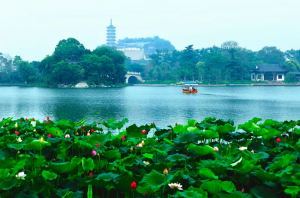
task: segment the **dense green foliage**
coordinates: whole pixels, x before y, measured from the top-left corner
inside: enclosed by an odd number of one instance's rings
[[[239,46],[237,42],[233,41],[224,42],[220,47],[215,46],[207,48],[198,49],[194,49],[192,45],[187,46],[183,51],[172,50],[157,50],[157,53],[150,56],[151,59],[149,63],[142,65],[134,71],[140,71],[142,66],[144,69],[142,74],[145,80],[160,81],[171,81],[175,82],[182,81],[197,81],[208,84],[226,83],[241,82],[250,80],[251,69],[255,69],[257,64],[279,64],[284,68],[291,71],[299,71],[300,50],[289,50],[284,53],[275,47],[265,47],[256,52]],[[290,61],[285,61],[287,57]]]
[[[256,197],[299,197],[300,187],[300,164],[300,121],[289,121],[279,122],[269,119],[259,123],[261,118],[254,118],[236,128],[232,120],[218,120],[214,118],[207,118],[200,122],[191,119],[184,125],[176,124],[166,129],[157,128],[155,124],[140,126],[132,125],[121,131],[128,119],[124,119],[118,123],[114,118],[107,122],[84,124],[85,120],[75,123],[68,120],[53,121],[49,119],[42,122],[21,118],[15,121],[11,117],[0,121],[0,197],[69,197],[118,197],[122,198],[143,197],[215,197],[228,198],[243,197],[247,198]],[[179,183],[177,187],[169,183]],[[103,128],[109,131],[103,134]],[[117,129],[118,133],[111,133]]]
[[[126,58],[123,53],[109,47],[103,47],[93,50],[92,52],[84,47],[80,42],[73,38],[70,38],[59,41],[52,55],[45,58],[40,62],[35,61],[30,63],[22,60],[18,55],[13,59],[9,59],[0,54],[0,65],[4,65],[0,69],[0,82],[5,82],[14,83],[18,82],[35,83],[42,83],[45,85],[56,86],[59,84],[75,84],[81,81],[86,81],[90,84],[94,84],[98,85],[103,84],[111,84],[124,83],[126,71],[125,62]]]

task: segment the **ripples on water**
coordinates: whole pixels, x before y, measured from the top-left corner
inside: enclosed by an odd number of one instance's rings
[[[164,128],[168,125],[174,125],[175,122],[185,124],[188,119],[195,119],[200,121],[207,117],[215,117],[218,119],[233,119],[237,125],[245,122],[254,117],[260,117],[264,119],[274,119],[279,121],[300,119],[300,87],[296,86],[264,86],[260,87],[256,86],[222,87],[198,87],[198,94],[183,94],[180,87],[149,87],[132,86],[123,88],[71,89],[36,88],[16,87],[0,87],[0,119],[11,116],[15,118],[24,117],[34,117],[41,120],[47,116],[54,120],[63,119],[69,119],[73,121],[78,121],[84,118],[89,122],[98,121],[106,121],[113,117],[119,120],[125,118],[129,118],[129,124],[135,123],[138,125],[150,124],[154,121],[158,127]]]

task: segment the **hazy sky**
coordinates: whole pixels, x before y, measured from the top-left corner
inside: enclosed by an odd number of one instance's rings
[[[178,51],[191,44],[196,48],[210,47],[214,45],[219,46],[224,42],[230,40],[237,41],[241,47],[245,47],[252,50],[259,50],[265,46],[275,46],[284,51],[292,48],[300,50],[300,0],[104,0],[0,0],[0,52],[8,53],[12,56],[19,55],[25,60],[41,60],[47,55],[51,55],[59,41],[71,37],[75,38],[87,48],[93,50],[99,45],[106,43],[106,28],[112,19],[117,31],[117,39],[128,37],[152,37],[156,35],[170,41]]]

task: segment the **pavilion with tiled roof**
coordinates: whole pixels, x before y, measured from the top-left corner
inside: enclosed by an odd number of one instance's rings
[[[258,64],[254,70],[251,70],[251,80],[254,81],[284,81],[286,73],[290,72],[289,71],[281,68],[279,64]]]

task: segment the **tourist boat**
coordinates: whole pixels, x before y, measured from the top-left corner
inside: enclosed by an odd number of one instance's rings
[[[198,90],[195,88],[193,87],[199,84],[192,82],[187,82],[182,85],[184,85],[183,92],[184,93],[198,93]]]

